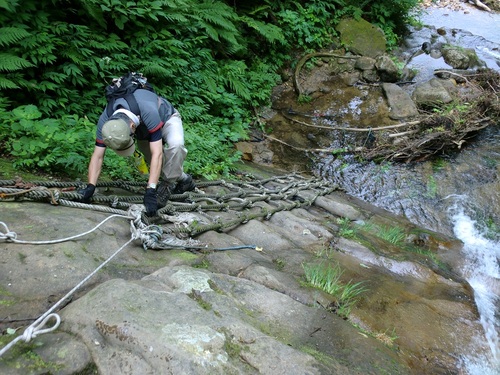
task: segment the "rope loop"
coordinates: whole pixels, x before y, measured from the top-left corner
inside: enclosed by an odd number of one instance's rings
[[[51,332],[55,330],[59,327],[61,320],[60,316],[55,313],[51,313],[45,317],[42,321],[37,324],[35,323],[26,329],[21,337],[27,343],[31,341],[31,340],[39,335],[46,333]],[[42,329],[51,318],[53,318],[56,320],[55,324],[51,327]]]
[[[15,241],[17,238],[17,234],[14,232],[9,231],[9,230],[6,224],[2,222],[0,222],[0,223],[5,229],[6,233],[1,233],[0,231],[0,239],[2,239],[6,241]]]
[[[51,189],[49,189],[50,197],[50,204],[55,205],[59,205],[60,191],[59,189],[53,188]]]

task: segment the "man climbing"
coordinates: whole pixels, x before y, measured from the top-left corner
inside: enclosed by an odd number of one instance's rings
[[[155,216],[159,207],[165,206],[171,194],[178,194],[195,189],[191,176],[183,172],[183,164],[188,151],[184,146],[184,134],[181,116],[171,103],[148,89],[139,88],[125,97],[117,98],[109,102],[107,107],[101,115],[97,124],[95,147],[88,168],[88,186],[79,192],[83,195],[82,201],[88,204],[95,191],[96,185],[101,170],[107,146],[121,156],[126,157],[134,154],[136,141],[139,149],[144,155],[145,159],[149,166],[149,177],[143,201],[148,216]]]

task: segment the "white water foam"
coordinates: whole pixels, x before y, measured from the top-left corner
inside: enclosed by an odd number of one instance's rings
[[[462,206],[458,203],[451,209],[455,236],[461,240],[464,244],[463,250],[465,259],[465,265],[462,271],[474,291],[475,300],[480,316],[480,321],[484,329],[485,336],[482,340],[486,339],[491,353],[473,354],[463,360],[463,364],[469,375],[500,375],[500,322],[496,317],[500,312],[497,307],[500,303],[500,243],[487,239],[478,229],[475,221],[465,214]]]

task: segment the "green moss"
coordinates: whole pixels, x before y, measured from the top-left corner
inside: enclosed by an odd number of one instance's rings
[[[210,262],[205,258],[204,258],[199,261],[193,264],[192,265],[193,268],[208,269],[210,265]]]
[[[284,269],[285,265],[285,261],[281,258],[276,258],[272,260],[272,261],[275,266],[276,270],[281,271]]]
[[[0,178],[8,180],[13,179],[20,176],[23,180],[28,181],[39,180],[40,176],[32,173],[14,168],[13,165],[12,160],[0,158]]]
[[[25,373],[51,374],[60,372],[65,366],[62,364],[54,362],[47,362],[35,351],[37,347],[41,345],[41,343],[34,341],[27,343],[20,341],[10,348],[5,357],[2,358],[8,366],[24,372]],[[0,336],[0,343],[4,346],[14,339],[17,335],[7,336]]]
[[[240,354],[242,350],[243,349],[241,345],[226,335],[226,339],[225,339],[223,348],[230,358],[237,359],[240,357]]]
[[[298,349],[305,353],[310,355],[320,362],[327,366],[329,366],[336,362],[334,358],[309,346],[302,346]]]
[[[191,253],[192,252],[182,250],[180,251],[172,251],[170,254],[176,258],[191,262],[197,260],[199,256],[199,255]]]
[[[207,282],[211,289],[218,294],[226,295],[226,294],[223,290],[219,288],[213,280],[209,279],[208,280]]]
[[[19,259],[22,264],[26,264],[26,261],[27,255],[22,253],[18,253],[18,255]]]
[[[49,373],[57,372],[63,369],[64,365],[59,364],[52,362],[47,362],[42,359],[38,354],[32,351],[26,351],[22,356],[27,362],[27,369],[35,371],[44,370],[49,370]]]
[[[198,304],[202,309],[207,310],[207,311],[212,310],[212,305],[208,302],[203,299],[202,295],[198,291],[192,290],[191,293],[188,294],[188,298],[189,297],[198,303]]]
[[[14,305],[17,301],[17,300],[9,291],[5,289],[0,286],[0,306],[10,306]],[[1,339],[1,335],[0,337]]]

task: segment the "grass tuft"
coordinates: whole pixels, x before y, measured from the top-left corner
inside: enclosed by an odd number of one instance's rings
[[[352,281],[344,283],[340,280],[344,272],[338,263],[330,264],[319,263],[321,264],[304,264],[303,266],[307,282],[312,286],[317,288],[335,297],[336,302],[330,306],[332,311],[343,318],[347,319],[351,312],[352,307],[357,303],[360,295],[367,290],[363,285],[363,282],[352,283]]]

